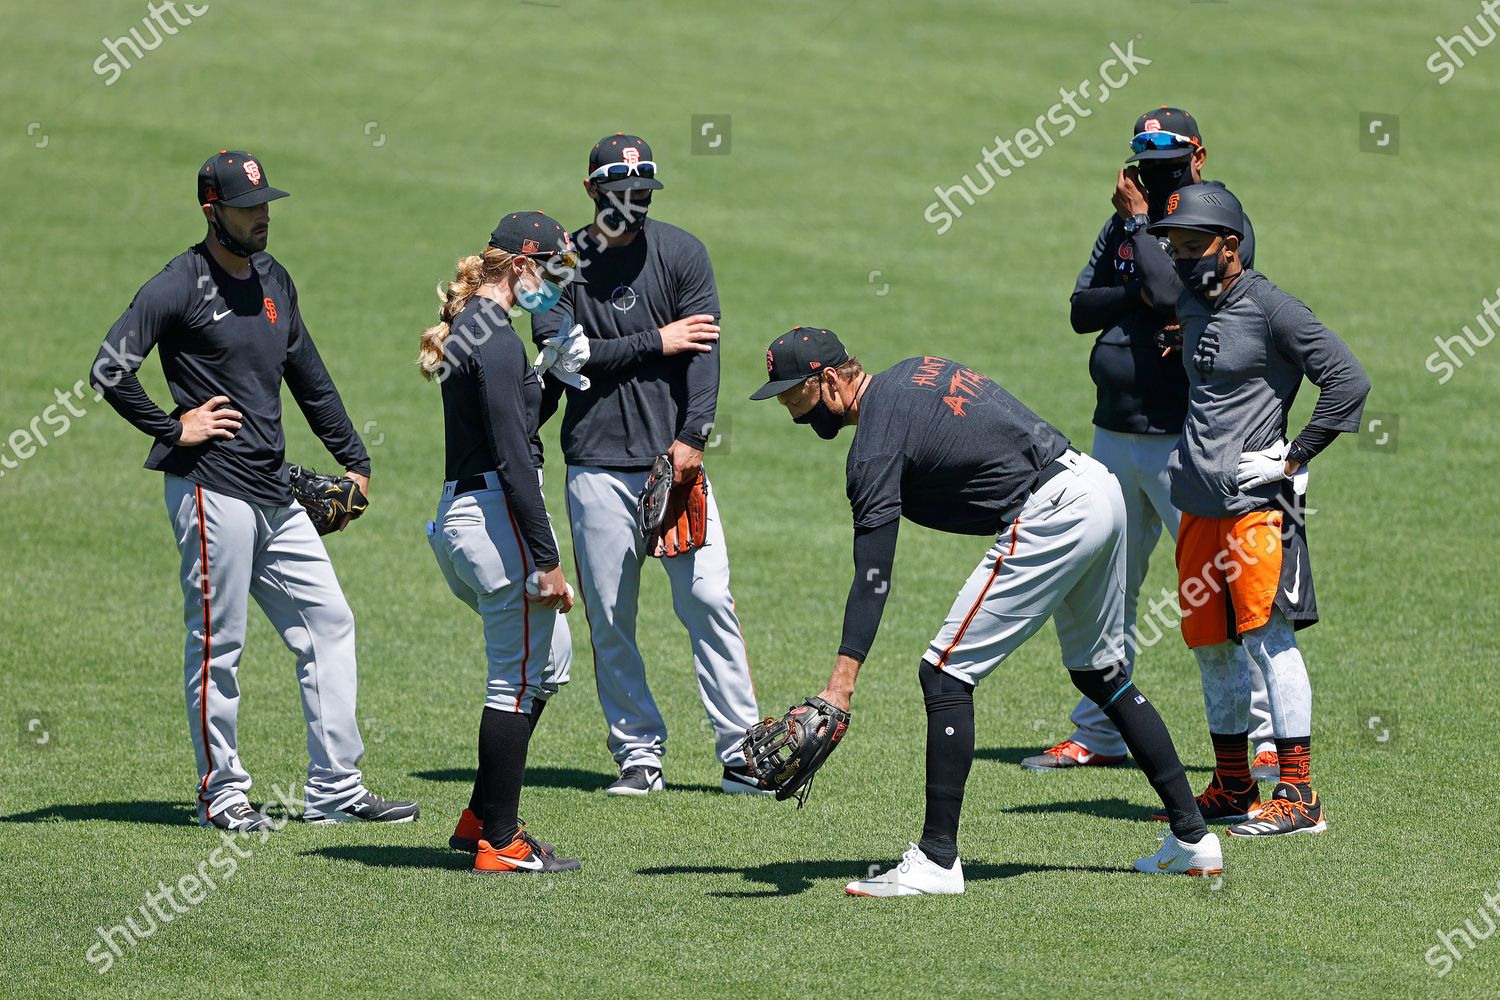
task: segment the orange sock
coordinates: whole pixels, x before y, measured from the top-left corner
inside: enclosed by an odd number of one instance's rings
[[[1277,748],[1280,772],[1280,781],[1296,785],[1305,786],[1310,785],[1310,736],[1284,739],[1279,737],[1275,740]]]
[[[1215,753],[1215,771],[1213,780],[1227,790],[1238,791],[1253,785],[1250,775],[1250,767],[1247,731],[1231,734],[1210,733]]]

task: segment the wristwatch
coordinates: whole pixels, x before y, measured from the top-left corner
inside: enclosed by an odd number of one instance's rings
[[[1141,213],[1133,216],[1124,223],[1124,230],[1127,235],[1133,235],[1151,223],[1148,215]]]

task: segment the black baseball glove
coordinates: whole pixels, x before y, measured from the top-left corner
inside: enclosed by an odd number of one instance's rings
[[[295,498],[305,509],[319,535],[343,530],[349,522],[363,514],[368,505],[368,500],[355,482],[348,477],[318,474],[314,470],[296,465],[289,465],[288,470],[290,484]]]
[[[810,793],[813,777],[847,730],[852,715],[818,697],[811,697],[779,718],[768,717],[748,730],[741,746],[745,755],[747,771],[764,788],[774,790],[779,801],[796,796],[800,808]]]

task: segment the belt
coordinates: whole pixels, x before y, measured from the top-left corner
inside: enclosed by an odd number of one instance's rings
[[[1033,494],[1039,491],[1051,480],[1063,472],[1076,469],[1082,456],[1074,449],[1070,448],[1040,471],[1029,490]]]
[[[497,472],[486,472],[456,480],[445,482],[442,495],[444,500],[449,500],[465,494],[502,488]]]

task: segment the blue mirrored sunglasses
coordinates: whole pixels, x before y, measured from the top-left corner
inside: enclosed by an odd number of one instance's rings
[[[1189,137],[1166,131],[1157,130],[1139,133],[1132,139],[1131,146],[1133,152],[1138,153],[1144,152],[1150,149],[1166,149],[1193,148],[1199,145],[1197,141]]]

